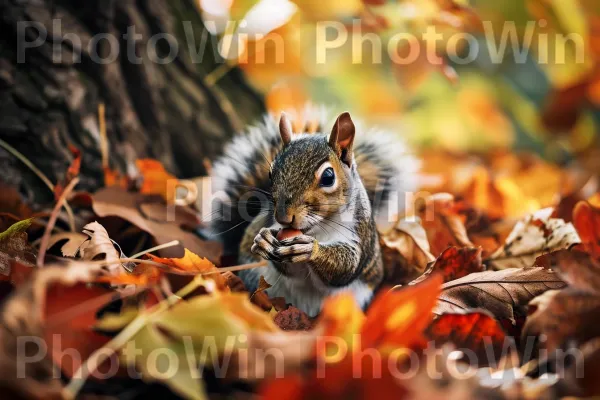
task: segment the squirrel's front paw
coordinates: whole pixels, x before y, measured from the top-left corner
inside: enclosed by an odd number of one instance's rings
[[[302,235],[283,240],[278,244],[280,245],[274,249],[274,254],[279,262],[290,263],[298,263],[310,261],[312,259],[313,255],[318,248],[318,243],[313,237],[306,235]]]
[[[251,248],[251,252],[258,255],[263,258],[267,260],[272,260],[277,261],[277,258],[275,254],[275,250],[280,246],[280,242],[276,237],[276,230],[272,230],[267,228],[262,228],[259,232],[254,239],[254,242]]]

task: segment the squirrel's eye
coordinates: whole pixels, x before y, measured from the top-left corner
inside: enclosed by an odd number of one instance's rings
[[[335,173],[332,167],[329,167],[324,170],[322,174],[319,182],[319,186],[324,187],[330,187],[334,185],[335,181]]]

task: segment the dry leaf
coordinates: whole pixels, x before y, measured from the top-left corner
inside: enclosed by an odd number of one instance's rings
[[[162,196],[168,204],[172,204],[175,197],[175,188],[178,181],[176,177],[167,172],[161,162],[153,159],[136,159],[136,165],[142,177],[142,185],[140,189],[140,193],[145,194]]]
[[[76,257],[79,251],[81,246],[85,241],[89,239],[89,236],[81,233],[75,232],[62,232],[55,234],[51,235],[48,244],[49,249],[56,245],[56,244],[60,242],[64,242],[61,247],[61,252],[64,257]]]
[[[523,309],[532,298],[548,290],[563,288],[565,284],[556,273],[542,268],[527,268],[523,269],[508,269],[500,271],[489,271],[471,274],[460,279],[446,283],[442,287],[442,291],[437,305],[433,311],[437,314],[463,312],[470,309],[479,308],[487,310],[498,320],[511,320],[514,324],[516,314],[524,315]]]
[[[12,260],[20,261],[26,263],[35,263],[35,256],[28,242],[28,236],[26,231],[30,226],[32,222],[32,219],[27,219],[15,223],[6,230],[0,234],[0,275],[10,276],[11,272],[10,264]]]
[[[306,331],[312,329],[313,325],[313,322],[307,314],[301,310],[295,307],[291,306],[285,310],[280,311],[275,315],[274,320],[275,324],[281,329],[285,331]]]
[[[448,342],[453,344],[459,349],[467,349],[473,351],[476,356],[475,359],[468,358],[469,361],[482,368],[487,365],[486,360],[489,360],[488,349],[492,351],[494,355],[494,360],[499,360],[505,343],[506,335],[498,321],[497,321],[484,310],[474,310],[469,312],[455,314],[447,313],[434,320],[427,329],[426,334],[429,339],[436,341],[436,347]]]
[[[566,249],[581,241],[573,225],[560,219],[551,218],[553,209],[548,207],[526,217],[524,221],[518,222],[507,239],[505,244],[485,261],[491,268],[498,269],[531,267],[534,263],[536,258],[545,253],[562,249]]]
[[[578,202],[573,211],[573,223],[575,226],[585,248],[588,252],[598,259],[600,259],[600,200],[595,204],[591,198],[590,201]],[[596,198],[600,198],[599,194]]]
[[[443,251],[450,246],[467,247],[475,247],[468,237],[464,222],[464,218],[459,215],[457,205],[452,194],[440,193],[428,197],[417,211],[423,226],[427,234],[433,255],[439,255]]]
[[[105,267],[110,271],[111,275],[115,275],[120,270],[122,265],[120,261],[121,255],[116,249],[105,228],[97,222],[92,222],[83,227],[83,233],[88,235],[89,239],[80,245],[79,252],[81,255],[82,260],[91,261],[105,260],[109,263]]]
[[[420,224],[414,221],[402,220],[395,227],[380,236],[382,251],[386,273],[385,283],[389,285],[405,284],[409,282],[417,276],[423,273],[429,263],[435,260],[435,257],[431,254],[426,232]]]
[[[442,253],[435,262],[427,270],[423,275],[410,284],[419,283],[433,273],[439,273],[442,277],[444,282],[448,282],[465,276],[472,273],[485,271],[482,262],[481,255],[482,251],[481,248],[464,248],[450,247]]]
[[[73,156],[73,159],[67,171],[63,180],[55,185],[54,191],[55,199],[58,200],[61,196],[64,190],[74,178],[78,177],[79,175],[81,164],[81,158],[82,156],[80,150],[74,146],[69,144],[68,147]]]
[[[140,205],[149,202],[149,198],[143,195],[128,192],[116,187],[99,189],[93,196],[93,210],[99,217],[114,216],[119,217],[127,221],[153,236],[157,244],[164,244],[178,239],[180,245],[161,250],[160,255],[164,257],[181,257],[184,253],[184,247],[190,249],[193,253],[200,254],[214,263],[219,263],[222,248],[220,243],[212,241],[204,241],[195,234],[181,228],[190,225],[190,212],[182,211],[186,208],[179,206],[175,208],[174,221],[166,222],[166,218],[159,221],[150,219],[144,216],[140,210]],[[163,205],[163,216],[167,214],[167,206]]]

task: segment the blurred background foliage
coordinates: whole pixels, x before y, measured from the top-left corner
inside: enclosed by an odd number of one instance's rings
[[[347,109],[371,123],[399,131],[424,157],[424,170],[436,178],[423,184],[432,190],[453,189],[455,193],[470,193],[475,204],[505,202],[507,208],[499,214],[517,214],[557,201],[556,196],[578,189],[600,170],[600,151],[598,129],[600,122],[600,1],[594,0],[295,0],[199,0],[199,8],[205,21],[216,22],[209,30],[220,39],[221,53],[228,60],[214,74],[216,79],[234,65],[240,65],[251,83],[265,95],[267,107],[271,112],[301,108],[305,102],[323,103],[336,110]],[[334,41],[342,23],[349,34],[343,45],[326,50],[326,63],[317,63],[319,27],[330,26],[326,39]],[[412,63],[395,63],[388,53],[388,45],[396,54],[405,57],[417,47],[421,54]],[[370,32],[382,41],[381,62],[373,62],[373,45],[364,36]],[[425,46],[421,38],[432,27],[442,36],[435,46]],[[588,172],[574,177],[556,167],[569,164]],[[415,39],[388,44],[398,33],[410,33]],[[459,61],[472,54],[476,55],[467,64]],[[266,34],[261,40],[252,40],[255,33]],[[473,35],[471,41],[459,38],[463,34]],[[276,40],[284,41],[283,51]],[[476,161],[466,155],[477,155]],[[508,43],[502,50],[502,40]]]

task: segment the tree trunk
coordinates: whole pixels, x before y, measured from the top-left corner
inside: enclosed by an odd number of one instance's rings
[[[264,111],[262,100],[244,81],[239,70],[233,69],[216,81],[212,72],[223,65],[215,54],[215,44],[204,27],[194,0],[0,0],[0,138],[21,152],[54,183],[61,179],[72,157],[67,144],[80,148],[83,155],[80,189],[92,190],[102,185],[101,137],[98,124],[98,105],[105,103],[110,166],[123,172],[134,158],[150,157],[159,159],[172,174],[184,178],[206,174],[203,159],[217,156],[226,141],[247,122]],[[30,203],[41,204],[52,201],[52,194],[35,174],[13,155],[0,148],[1,180],[20,189]],[[172,62],[160,63],[176,45],[179,49]],[[124,36],[128,30],[132,33],[128,40]],[[135,40],[132,32],[140,36]]]

